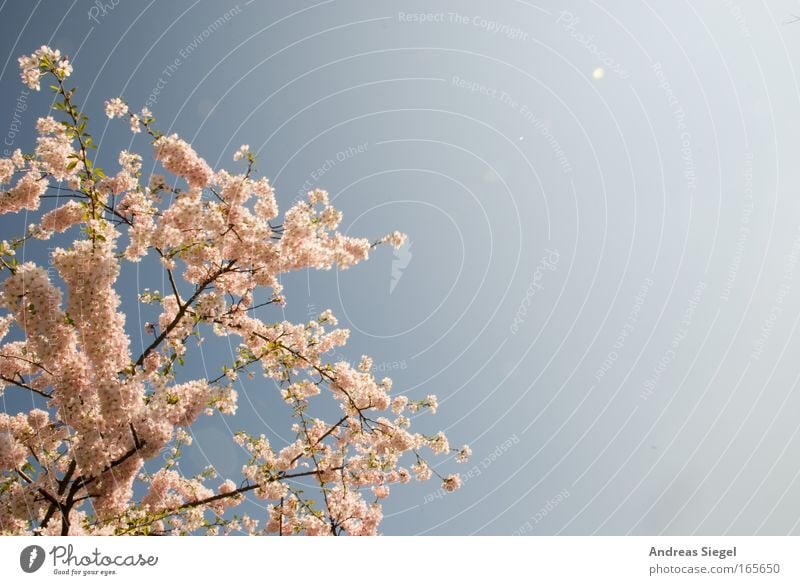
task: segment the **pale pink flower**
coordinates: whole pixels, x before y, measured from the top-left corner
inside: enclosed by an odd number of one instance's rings
[[[333,326],[338,325],[338,321],[330,309],[327,309],[321,313],[319,317],[319,321],[322,322],[327,323]]]
[[[428,445],[435,454],[441,454],[446,453],[450,450],[449,443],[447,438],[443,432],[438,432],[434,438],[428,441]]]
[[[14,162],[10,159],[0,159],[0,184],[6,183],[10,180],[13,175],[15,168]]]
[[[327,205],[329,200],[328,192],[322,189],[315,189],[308,193],[308,199],[310,204],[314,205],[318,204]]]
[[[58,133],[52,136],[41,136],[37,138],[37,144],[35,152],[37,159],[40,161],[42,170],[52,175],[56,180],[63,181],[71,179],[77,172],[77,165],[70,165],[74,160],[75,151],[72,146],[72,140],[64,133]]]
[[[43,215],[40,224],[40,228],[47,231],[59,233],[80,222],[83,218],[86,209],[76,201],[72,200],[59,207]]]
[[[406,240],[406,235],[398,231],[393,231],[383,239],[389,244],[396,249],[402,247]]]
[[[408,397],[400,395],[394,398],[391,404],[391,408],[394,413],[398,415],[402,413],[408,403]]]
[[[38,172],[34,171],[30,171],[17,181],[16,186],[6,192],[0,193],[0,214],[19,211],[23,209],[32,210],[38,209],[40,202],[40,198],[46,190],[47,186],[47,181],[40,177]]]
[[[59,50],[43,45],[32,54],[19,57],[18,62],[23,83],[31,89],[38,91],[40,90],[40,80],[44,72],[43,68],[46,63],[49,69],[51,67],[57,77],[62,80],[69,76],[72,72],[72,67],[67,57],[62,57]]]
[[[374,495],[379,499],[383,499],[389,496],[390,490],[389,486],[385,485],[379,485],[377,486],[373,486],[372,490]]]
[[[462,483],[461,479],[459,474],[451,474],[446,477],[443,482],[442,487],[445,491],[449,492],[453,492],[460,488]]]
[[[246,158],[249,153],[250,149],[249,145],[244,144],[234,153],[233,158],[234,161],[238,161],[244,158]]]
[[[20,389],[49,395],[43,407],[11,416],[0,413],[0,469],[8,479],[0,495],[0,525],[4,533],[58,535],[67,524],[69,534],[151,533],[156,534],[256,532],[260,523],[246,515],[237,519],[230,510],[246,499],[237,488],[266,501],[263,533],[377,535],[383,515],[381,501],[390,495],[390,485],[429,480],[435,472],[420,451],[443,455],[451,450],[446,435],[414,432],[407,411],[439,407],[435,395],[411,402],[405,395],[391,396],[392,380],[374,378],[372,357],[364,356],[354,365],[342,357],[349,335],[329,309],[302,324],[276,318],[268,304],[285,304],[282,282],[289,271],[346,268],[367,259],[374,239],[351,237],[338,232],[342,217],[325,190],[315,189],[280,215],[274,190],[268,179],[212,169],[186,141],[174,134],[156,138],[152,155],[174,178],[152,175],[147,187],[139,183],[145,161],[137,152],[122,150],[116,174],[88,173],[74,147],[75,123],[57,113],[37,120],[35,150],[26,158],[19,149],[0,163],[0,181],[14,185],[0,194],[0,213],[37,210],[50,181],[63,181],[73,189],[69,199],[37,215],[26,234],[44,238],[75,226],[74,237],[51,250],[47,269],[30,261],[10,265],[0,287],[0,304],[9,314],[0,317],[0,336],[17,335],[0,347],[0,379],[21,381]],[[213,467],[189,477],[178,464],[182,453],[192,448],[191,427],[201,415],[236,415],[238,374],[263,374],[286,402],[293,417],[285,429],[274,429],[275,447],[266,437],[232,432],[232,444],[244,450],[247,459],[239,476],[213,486]],[[143,260],[164,271],[165,292],[144,290],[138,300],[145,305],[132,323],[146,318],[144,339],[130,339],[121,297],[130,293],[118,279],[126,262]],[[72,72],[67,58],[44,46],[20,60],[22,79],[37,90],[44,74],[61,80]],[[232,355],[215,355],[225,367],[190,380],[183,363],[196,357],[194,349],[208,331],[231,340]],[[105,102],[109,118],[129,116],[134,134],[144,125],[157,134],[149,109],[134,115],[119,97]],[[75,498],[54,507],[41,493],[56,488],[61,481]],[[403,246],[404,235],[394,232],[377,241]],[[451,492],[461,484],[457,474],[445,478],[443,488]],[[0,242],[0,254],[9,260],[16,242]],[[466,445],[456,452],[456,460],[464,463],[472,452]],[[250,148],[244,144],[233,157],[251,160]],[[313,493],[323,490],[326,503],[312,502]],[[337,410],[322,405],[333,400]]]
[[[37,130],[39,133],[44,135],[49,134],[53,134],[59,132],[63,132],[64,128],[61,124],[56,121],[51,115],[46,117],[40,118],[37,121]]]
[[[432,474],[432,470],[427,463],[421,461],[418,463],[411,466],[411,471],[415,474],[417,481],[426,481],[431,478]]]
[[[459,463],[464,463],[468,462],[472,454],[472,450],[469,446],[465,444],[458,451],[456,455],[456,461]]]
[[[110,119],[122,117],[128,112],[128,106],[123,102],[121,98],[117,97],[105,101],[105,114]]]
[[[197,187],[202,188],[209,185],[213,177],[213,173],[207,163],[201,158],[197,154],[188,143],[179,138],[177,134],[162,136],[154,143],[155,159],[161,161],[167,170],[186,179],[190,187]]]
[[[21,150],[18,148],[13,151],[11,159],[13,163],[17,169],[23,169],[25,166],[25,160]]]
[[[436,414],[438,407],[438,400],[436,395],[430,395],[427,396],[423,404],[428,407],[432,414]]]

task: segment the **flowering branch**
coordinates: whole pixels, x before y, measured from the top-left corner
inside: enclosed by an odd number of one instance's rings
[[[35,151],[0,159],[0,213],[37,212],[43,203],[53,204],[20,239],[0,242],[0,267],[8,275],[0,285],[0,369],[0,392],[12,385],[47,399],[46,405],[13,415],[0,413],[0,534],[187,534],[243,531],[252,534],[377,534],[391,486],[438,476],[448,492],[461,485],[457,474],[438,474],[421,454],[424,448],[439,456],[452,450],[443,432],[430,436],[411,431],[410,413],[438,409],[435,395],[415,400],[393,392],[391,379],[376,380],[367,355],[357,365],[327,360],[349,337],[329,309],[307,324],[257,319],[255,309],[286,302],[279,279],[292,270],[346,268],[363,261],[378,245],[402,246],[405,237],[398,231],[374,240],[344,236],[338,229],[342,217],[319,188],[280,215],[275,194],[267,178],[256,178],[256,157],[245,144],[232,157],[247,164],[243,173],[215,170],[181,137],[159,133],[150,110],[132,112],[119,96],[105,101],[108,118],[128,118],[132,133],[150,136],[153,157],[174,180],[155,174],[142,184],[142,155],[125,149],[118,154],[119,171],[108,175],[87,155],[95,146],[87,129],[89,120],[75,103],[75,92],[64,83],[73,71],[68,58],[47,46],[19,59],[23,83],[37,91],[44,76],[54,77],[55,115],[38,118]],[[240,478],[211,486],[213,468],[188,477],[181,471],[180,456],[193,442],[188,430],[202,414],[236,415],[237,395],[231,384],[241,372],[257,370],[279,386],[295,439],[276,448],[266,436],[237,432],[232,439],[248,454]],[[154,338],[135,359],[116,283],[124,265],[156,255],[166,275],[170,293],[144,290],[139,299],[159,314],[144,330]],[[239,340],[236,357],[220,376],[177,382],[174,367],[183,364],[189,339],[205,330]],[[73,230],[72,246],[52,248],[49,259],[62,285],[53,284],[50,271],[32,262],[17,262],[16,249]],[[266,519],[232,514],[247,496],[266,501]],[[342,411],[331,424],[313,414],[326,400]],[[323,504],[319,505],[302,490],[297,481],[312,477]],[[464,462],[470,454],[467,446],[458,449],[457,461]],[[269,301],[254,304],[253,297],[266,289]],[[16,341],[2,342],[13,329]],[[184,300],[180,287],[194,290]]]

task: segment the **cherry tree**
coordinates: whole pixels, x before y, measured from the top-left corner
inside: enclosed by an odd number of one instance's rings
[[[120,97],[106,101],[105,115],[128,120],[132,132],[151,142],[152,156],[174,179],[155,174],[144,181],[141,154],[126,150],[119,153],[117,172],[106,174],[89,156],[96,146],[87,130],[88,120],[65,83],[73,68],[60,52],[45,46],[19,59],[23,83],[36,91],[46,79],[55,93],[52,114],[38,119],[35,151],[0,159],[0,214],[39,210],[43,200],[57,202],[21,235],[0,244],[0,307],[0,392],[27,392],[37,407],[17,414],[0,413],[0,532],[7,534],[251,534],[376,535],[382,518],[381,502],[393,485],[438,477],[448,492],[460,487],[459,474],[439,475],[425,457],[453,452],[458,463],[468,460],[470,448],[451,449],[445,434],[425,435],[411,431],[412,414],[438,408],[435,395],[414,401],[393,392],[391,379],[375,380],[369,356],[356,365],[325,359],[346,343],[348,335],[329,309],[307,323],[261,320],[253,310],[266,305],[285,305],[280,275],[302,269],[345,269],[364,260],[377,245],[401,246],[405,237],[397,231],[374,241],[346,236],[337,231],[341,218],[323,190],[314,190],[280,217],[274,192],[267,178],[255,176],[255,156],[245,144],[232,157],[244,172],[214,170],[183,138],[158,132],[151,111],[132,112]],[[276,439],[238,431],[232,438],[248,457],[239,477],[218,478],[212,467],[190,477],[181,470],[180,453],[193,440],[188,428],[202,415],[235,415],[238,400],[233,384],[239,374],[264,374],[266,391],[280,390],[294,442],[273,445]],[[139,354],[132,349],[117,287],[122,266],[154,256],[168,286],[166,292],[144,290],[138,301],[158,313],[157,322],[145,324],[148,346]],[[217,377],[178,381],[189,346],[207,333],[234,339],[236,355]],[[19,263],[15,251],[59,234],[72,244],[49,251],[50,270],[31,261]],[[264,517],[235,513],[248,496],[263,501]],[[337,403],[339,415],[324,421],[313,413],[325,401]],[[269,301],[254,303],[256,290]]]

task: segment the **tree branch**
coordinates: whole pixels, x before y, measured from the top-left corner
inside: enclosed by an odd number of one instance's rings
[[[181,321],[189,308],[205,289],[217,279],[221,275],[231,270],[236,260],[230,260],[226,266],[222,267],[215,272],[208,278],[200,284],[192,296],[183,305],[179,304],[179,309],[174,318],[154,340],[141,354],[134,364],[132,369],[142,366],[143,362],[147,355],[161,344],[166,339],[169,334]]]
[[[24,389],[48,399],[52,398],[52,395],[42,391],[34,388],[22,382],[17,381],[13,379],[7,378],[6,376],[0,375],[0,380],[7,383],[12,384],[22,389]]]

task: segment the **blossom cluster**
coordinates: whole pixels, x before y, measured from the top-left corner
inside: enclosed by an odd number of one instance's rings
[[[50,71],[54,74],[56,78],[62,81],[71,75],[72,71],[72,67],[69,61],[68,57],[61,55],[60,51],[43,45],[32,54],[19,57],[18,61],[20,68],[20,72],[23,83],[31,89],[38,91],[40,90],[40,81],[45,72]]]
[[[374,241],[346,236],[337,231],[342,217],[324,190],[315,189],[280,216],[275,193],[268,179],[252,177],[254,155],[246,144],[233,154],[234,161],[247,161],[245,172],[214,171],[185,139],[155,132],[150,111],[133,114],[119,96],[105,103],[108,118],[129,117],[134,134],[145,132],[152,140],[152,156],[173,179],[157,175],[142,183],[143,155],[126,149],[117,156],[118,171],[107,174],[92,164],[86,153],[92,144],[85,118],[61,83],[71,72],[69,61],[56,50],[44,47],[19,60],[23,82],[37,90],[44,75],[54,75],[62,120],[49,116],[38,119],[35,151],[0,160],[0,214],[39,209],[44,194],[54,182],[69,185],[68,199],[42,215],[26,236],[0,245],[0,268],[9,274],[0,284],[0,342],[14,330],[19,339],[0,344],[0,391],[29,391],[39,406],[26,413],[0,416],[0,534],[176,534],[233,532],[289,534],[377,534],[382,517],[382,502],[394,486],[438,476],[448,492],[461,486],[458,474],[439,475],[426,458],[454,453],[457,463],[468,460],[470,448],[452,449],[445,434],[424,435],[411,429],[411,419],[423,409],[435,413],[439,403],[433,394],[416,400],[394,392],[390,378],[376,379],[367,355],[356,366],[344,361],[330,362],[328,357],[350,337],[329,309],[307,323],[257,318],[253,310],[256,291],[267,290],[271,303],[284,304],[280,275],[299,269],[345,269],[367,259],[376,244],[404,245],[405,236],[397,231]],[[232,385],[240,373],[258,374],[280,387],[294,440],[238,433],[233,438],[249,457],[240,478],[225,478],[211,486],[214,470],[188,477],[181,472],[176,458],[192,443],[188,430],[201,415],[235,415],[238,396]],[[140,354],[132,346],[118,290],[123,263],[139,261],[151,254],[160,260],[169,292],[146,291],[139,299],[159,313],[145,328],[152,341]],[[187,355],[187,343],[207,332],[236,341],[236,358],[219,376],[179,381],[175,369]],[[13,250],[33,236],[42,239],[74,229],[72,245],[52,248],[50,262],[56,274],[33,262],[17,263]],[[237,517],[230,511],[250,496],[265,501],[266,518]],[[339,417],[328,422],[311,413],[324,400],[339,406]],[[298,481],[315,483],[323,497],[312,499],[298,488]],[[156,471],[144,463],[167,453]]]

